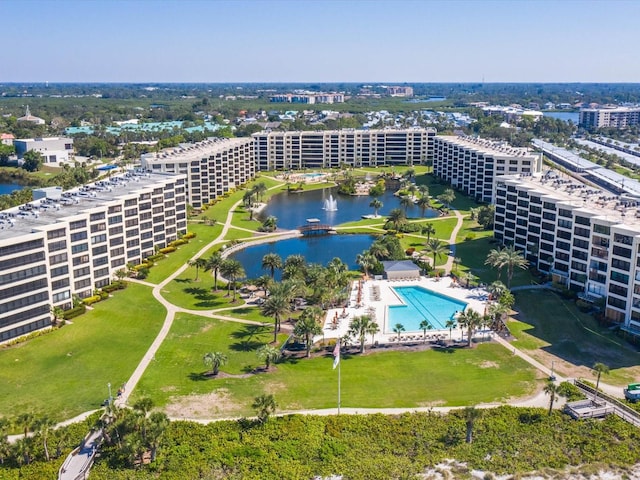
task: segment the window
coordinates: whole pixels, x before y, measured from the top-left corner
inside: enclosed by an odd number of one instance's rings
[[[93,233],[106,230],[106,224],[104,223],[100,223],[91,226],[91,233]]]
[[[61,250],[65,250],[67,246],[66,241],[67,240],[60,240],[62,241],[57,241],[49,243],[48,246],[49,253]]]
[[[617,246],[614,246],[612,250],[614,255],[626,258],[631,258],[632,254],[632,253],[631,249],[626,248]]]
[[[72,254],[80,253],[81,252],[88,251],[88,244],[86,243],[81,243],[83,244],[73,245],[72,248]]]
[[[594,224],[593,229],[594,233],[604,234],[606,235],[610,235],[610,227],[597,224]]]
[[[87,255],[83,255],[78,257],[73,258],[73,266],[76,266],[88,263],[89,261],[89,256]]]
[[[78,220],[80,221],[76,221],[70,222],[70,230],[77,230],[82,228],[86,228],[86,220]]]
[[[616,233],[615,235],[614,233],[614,242],[621,243],[627,245],[632,245],[633,243],[633,237]]]
[[[105,213],[103,212],[97,212],[99,213],[94,213],[90,215],[90,221],[92,222],[105,219]]]
[[[79,231],[81,232],[71,233],[70,238],[71,242],[74,242],[87,239],[87,232],[85,231]]]
[[[67,234],[65,229],[56,229],[58,230],[54,230],[47,232],[47,239],[53,239],[61,237],[63,237]]]
[[[77,278],[91,274],[90,273],[90,269],[87,265],[86,267],[79,268],[74,270],[74,277]]]
[[[62,263],[67,262],[68,257],[66,252],[61,254],[51,255],[49,258],[49,263],[50,265],[54,265]]]
[[[91,242],[93,244],[105,242],[106,242],[107,238],[107,235],[105,234],[101,234],[93,236],[92,235]]]

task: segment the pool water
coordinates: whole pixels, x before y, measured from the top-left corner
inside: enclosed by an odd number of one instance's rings
[[[425,319],[437,330],[448,329],[445,325],[448,320],[454,319],[457,312],[466,309],[467,303],[439,294],[418,286],[407,286],[405,287],[394,287],[393,290],[405,305],[388,306],[388,317],[387,328],[390,334],[392,328],[398,323],[402,324],[407,332],[419,332],[423,330],[418,326]]]

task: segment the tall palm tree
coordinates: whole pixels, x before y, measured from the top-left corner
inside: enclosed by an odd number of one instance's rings
[[[281,351],[276,347],[269,345],[264,345],[256,351],[258,358],[264,361],[266,369],[269,370],[272,363],[276,363],[279,359],[281,355]]]
[[[363,269],[365,276],[368,277],[368,273],[371,268],[375,267],[377,260],[370,252],[365,251],[357,255],[356,259],[356,263]]]
[[[445,326],[445,327],[449,329],[450,335],[450,343],[452,340],[452,330],[454,327],[455,329],[457,325],[455,320],[454,319],[450,319],[446,321]]]
[[[516,250],[515,246],[512,245],[502,249],[501,254],[504,264],[507,268],[507,287],[510,288],[512,278],[514,274],[514,268],[517,267],[523,269],[527,269],[529,262],[524,256],[523,252]]]
[[[426,331],[429,330],[433,329],[433,326],[426,320],[422,320],[418,327],[422,330],[423,330],[423,343],[426,343]]]
[[[369,203],[369,207],[374,208],[374,216],[377,217],[378,217],[378,210],[383,207],[383,204],[379,199],[375,198]]]
[[[243,266],[238,260],[227,258],[222,263],[220,267],[220,271],[223,276],[227,279],[228,283],[228,291],[227,296],[229,296],[230,291],[232,284],[234,292],[232,302],[236,301],[237,288],[236,284],[236,280],[245,276],[245,272]]]
[[[424,217],[426,209],[430,207],[430,201],[428,196],[421,196],[423,197],[419,198],[416,204],[421,210],[421,216]]]
[[[474,331],[481,326],[482,322],[482,318],[480,314],[471,308],[467,308],[463,313],[459,315],[458,319],[458,323],[463,327],[467,329],[468,342],[468,346],[472,349],[472,336]]]
[[[497,271],[497,281],[499,281],[501,276],[502,269],[505,265],[503,257],[500,250],[495,249],[491,249],[484,263],[484,264],[496,269]]]
[[[438,239],[434,238],[427,241],[425,248],[425,251],[429,254],[433,255],[433,267],[436,268],[436,259],[438,256],[445,255],[448,250],[448,245]]]
[[[378,260],[382,260],[386,258],[390,255],[389,249],[381,242],[376,241],[369,247],[369,253]]]
[[[227,357],[224,353],[220,352],[207,352],[203,357],[203,363],[210,368],[211,374],[215,376],[219,373],[219,368],[227,363]]]
[[[201,268],[205,268],[207,263],[206,259],[199,257],[200,258],[190,260],[187,264],[191,267],[195,267],[196,271],[194,281],[197,282],[199,278],[199,271]]]
[[[44,416],[36,420],[36,428],[40,437],[42,439],[45,456],[47,462],[50,461],[50,456],[48,446],[48,438],[49,434],[55,425],[55,421],[48,416]]]
[[[282,317],[291,313],[291,305],[289,299],[284,295],[278,292],[272,292],[268,299],[265,302],[262,307],[262,314],[266,316],[274,317],[274,337],[273,342],[277,343],[277,334],[280,329],[281,321]]]
[[[491,295],[494,300],[499,301],[503,294],[508,290],[505,284],[498,280],[493,282],[487,286],[487,292]]]
[[[396,323],[392,331],[398,335],[398,340],[400,340],[401,333],[405,331],[406,330],[403,324],[399,323]]]
[[[427,185],[421,184],[422,185],[418,185],[418,190],[420,193],[422,198],[423,197],[429,197],[429,188]]]
[[[602,374],[608,374],[610,370],[608,366],[602,363],[598,362],[597,361],[592,368],[597,375],[597,381],[594,396],[594,401],[596,400],[599,386],[600,379]]]
[[[262,288],[264,293],[265,298],[267,298],[267,292],[270,288],[273,283],[273,281],[271,277],[267,274],[265,274],[257,278],[252,281],[253,285],[254,285],[259,288]]]
[[[149,417],[147,423],[147,442],[151,451],[151,462],[154,462],[156,458],[158,448],[163,435],[170,423],[169,419],[164,412],[153,412]]]
[[[31,413],[26,412],[18,415],[13,423],[23,431],[24,437],[26,439],[29,433],[34,426],[36,421],[35,416]]]
[[[368,315],[363,315],[361,316],[357,316],[352,319],[348,332],[348,334],[356,339],[360,344],[360,352],[365,353],[365,345],[366,335],[369,334],[378,327],[377,323]]]
[[[422,228],[421,232],[423,235],[427,235],[427,241],[431,240],[431,235],[435,235],[436,231],[434,227],[431,223],[426,223]]]
[[[394,225],[394,230],[398,231],[400,226],[406,222],[406,217],[405,212],[401,209],[392,209],[388,216],[388,221]]]
[[[275,274],[275,270],[283,267],[283,263],[281,257],[276,253],[271,252],[264,255],[262,259],[262,268],[270,271],[271,278],[273,279]]]
[[[451,208],[451,204],[455,199],[456,197],[454,191],[451,189],[445,189],[443,193],[437,197],[440,202],[444,204],[447,208]]]
[[[413,200],[408,196],[403,196],[400,201],[400,205],[403,207],[405,216],[407,215],[407,211],[410,206],[413,206]]]
[[[550,396],[550,401],[549,406],[548,415],[551,415],[554,403],[556,399],[559,394],[560,390],[559,386],[554,383],[553,381],[549,380],[544,388],[544,393]]]
[[[481,418],[482,414],[481,410],[474,407],[466,407],[464,410],[464,415],[466,430],[466,435],[465,439],[466,443],[472,443],[473,439],[473,431],[476,421]]]
[[[323,330],[321,326],[318,322],[318,320],[322,314],[322,310],[318,307],[310,307],[305,310],[296,323],[293,332],[297,337],[301,337],[305,339],[306,351],[307,357],[309,358],[314,336],[322,334]]]
[[[214,278],[214,291],[218,291],[217,284],[218,273],[223,262],[223,259],[219,251],[215,251],[207,260],[206,258],[206,263],[204,269],[206,271],[212,271]]]
[[[306,260],[304,256],[300,254],[295,254],[287,257],[284,262],[283,271],[283,278],[287,279],[290,278],[304,278],[306,274],[307,266]]]
[[[262,201],[264,193],[266,193],[268,189],[265,183],[263,182],[259,182],[253,187],[260,201]]]

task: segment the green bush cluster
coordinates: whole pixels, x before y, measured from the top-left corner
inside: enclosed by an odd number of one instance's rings
[[[174,252],[177,250],[177,247],[173,246],[170,246],[166,247],[159,249],[159,253],[164,254],[166,254]]]
[[[155,262],[157,261],[165,258],[165,255],[161,253],[156,254],[152,255],[151,255],[146,258],[145,261],[151,262]]]
[[[189,240],[192,239],[196,237],[196,233],[192,232],[188,232],[182,236],[182,240],[183,239]]]
[[[104,299],[99,295],[94,295],[83,299],[83,301],[84,305],[89,306],[102,300]]]
[[[106,286],[102,288],[102,291],[107,293],[108,294],[113,292],[117,290],[121,290],[126,288],[128,285],[127,281],[121,280],[116,280],[118,281],[113,281],[111,284]]]
[[[187,244],[189,243],[188,240],[183,238],[175,240],[169,243],[167,248],[172,247],[176,248],[175,247]],[[158,250],[161,251],[162,249]]]
[[[65,320],[69,320],[79,316],[86,312],[86,305],[83,303],[79,305],[63,312],[63,319]]]
[[[483,411],[473,426],[473,443],[465,443],[466,424],[464,410],[456,411],[446,416],[431,412],[404,414],[396,416],[371,415],[313,416],[294,415],[271,419],[262,426],[248,420],[216,422],[206,425],[184,422],[173,422],[166,431],[155,463],[136,472],[135,479],[239,478],[256,479],[312,478],[340,475],[353,480],[364,479],[412,478],[449,457],[467,463],[469,469],[480,469],[502,474],[514,474],[550,468],[561,469],[570,465],[588,466],[599,463],[614,467],[631,465],[640,461],[640,450],[636,448],[640,433],[636,428],[615,416],[600,420],[575,421],[558,411],[548,416],[545,409],[501,407]],[[94,480],[132,478],[133,471],[117,464],[105,453],[90,472]]]

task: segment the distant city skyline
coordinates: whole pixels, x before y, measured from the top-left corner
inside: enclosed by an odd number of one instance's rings
[[[0,82],[284,82],[369,82],[388,83],[483,82],[640,82],[640,64],[637,60],[637,21],[640,16],[640,2],[633,0],[468,0],[356,0],[288,0],[190,0],[172,1],[144,0],[83,1],[77,0],[5,0],[2,5],[5,44]]]

